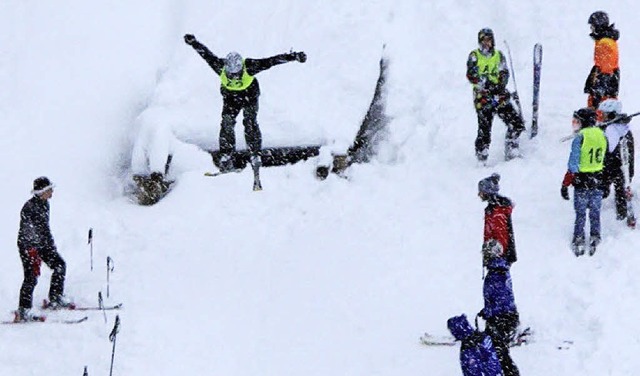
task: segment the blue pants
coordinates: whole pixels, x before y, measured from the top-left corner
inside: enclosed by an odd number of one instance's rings
[[[584,239],[584,231],[586,219],[586,211],[589,210],[590,232],[591,239],[596,238],[600,239],[601,234],[600,227],[600,213],[602,198],[602,191],[599,189],[575,189],[574,196],[574,208],[576,216],[574,227],[574,240],[579,238]]]

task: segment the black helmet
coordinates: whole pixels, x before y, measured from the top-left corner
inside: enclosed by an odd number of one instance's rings
[[[596,123],[596,118],[597,116],[595,111],[591,108],[586,107],[578,110],[573,113],[573,117],[580,121],[581,127],[584,128],[594,126]]]
[[[609,18],[606,12],[602,11],[597,11],[593,13],[589,16],[588,23],[589,24],[597,29],[602,28],[609,26]]]
[[[478,43],[481,43],[483,38],[488,37],[490,37],[491,40],[494,45],[495,45],[494,34],[491,28],[482,28],[478,33]]]

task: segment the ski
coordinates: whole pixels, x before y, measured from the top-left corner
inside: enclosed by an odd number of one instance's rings
[[[20,321],[1,321],[0,323],[6,325],[14,324],[18,325],[23,324],[31,324],[35,323],[50,324],[78,324],[84,322],[88,320],[88,315],[81,318],[75,319],[50,319],[44,316],[38,316],[38,320]]]
[[[451,336],[435,336],[428,333],[424,333],[423,335],[419,337],[419,341],[422,345],[429,346],[455,346],[457,341]],[[533,333],[531,329],[528,327],[520,331],[519,331],[509,345],[511,347],[515,347],[524,345],[529,343]]]
[[[443,337],[434,336],[428,333],[424,333],[423,335],[419,337],[419,341],[422,345],[429,346],[455,346],[456,342],[454,338],[449,336],[441,336]]]
[[[630,184],[630,176],[629,169],[630,159],[630,155],[627,142],[624,136],[620,143],[620,150],[625,189],[626,212],[627,216],[626,221],[628,227],[634,229],[635,229],[636,225],[636,220],[632,201],[633,195]]]
[[[52,308],[50,302],[46,298],[43,302],[42,309],[49,310],[59,310],[82,311],[91,311],[96,310],[94,311],[103,310],[117,310],[122,309],[123,303],[107,306],[78,306],[74,304],[67,307],[60,307]]]
[[[205,171],[204,176],[209,177],[214,177],[224,175],[229,173],[233,173],[233,172],[237,173],[242,171],[242,169],[232,169],[230,170],[221,171],[213,172],[206,172]]]
[[[542,50],[542,45],[538,43],[534,44],[533,57],[533,89],[532,112],[532,121],[530,138],[534,138],[538,132],[538,118],[539,98],[539,94],[541,74]]]

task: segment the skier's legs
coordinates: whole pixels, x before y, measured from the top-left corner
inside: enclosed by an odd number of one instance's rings
[[[624,182],[624,177],[621,170],[620,171],[616,171],[616,175],[613,177],[614,195],[616,210],[616,218],[619,220],[625,219],[627,217],[626,196],[626,190]]]
[[[578,240],[582,239],[584,242],[584,231],[586,219],[586,211],[588,203],[588,191],[585,189],[574,189],[574,208],[575,214],[574,231],[573,235],[574,243]]]
[[[519,324],[519,317],[517,313],[511,313],[487,319],[485,331],[491,338],[497,353],[504,376],[519,376],[519,371],[509,353],[509,345],[515,333],[516,329]]]
[[[596,238],[598,243],[601,237],[600,214],[601,205],[602,197],[602,192],[599,188],[588,189],[588,203],[590,226],[590,236],[592,241]]]
[[[491,137],[492,123],[494,115],[494,110],[488,106],[477,110],[478,128],[477,136],[475,142],[475,147],[476,157],[480,160],[486,160],[488,156],[488,151],[491,141]]]
[[[34,249],[31,256],[27,250],[20,250],[19,253],[23,268],[24,276],[20,291],[19,300],[19,308],[26,309],[31,309],[32,307],[33,293],[36,286],[39,274],[39,261],[37,258],[37,251]]]
[[[254,155],[258,155],[262,147],[262,141],[261,132],[257,121],[257,117],[259,106],[257,97],[254,99],[248,99],[248,102],[245,106],[243,112],[243,122],[246,142],[251,154]]]
[[[506,124],[507,128],[506,136],[505,138],[506,152],[508,152],[519,147],[518,139],[521,133],[525,130],[524,121],[513,105],[509,102],[508,102],[498,108],[497,112],[500,119]]]
[[[64,287],[66,272],[66,263],[56,250],[50,250],[39,253],[42,260],[53,272],[51,279],[49,294],[49,300],[52,302],[57,302],[64,292]]]
[[[236,122],[236,119],[241,109],[241,103],[232,96],[223,96],[223,105],[221,125],[219,137],[220,152],[223,154],[230,155],[235,149],[235,142],[236,144],[234,127]]]

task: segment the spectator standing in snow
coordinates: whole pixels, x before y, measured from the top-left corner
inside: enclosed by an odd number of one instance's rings
[[[235,133],[234,128],[237,116],[243,110],[243,123],[246,142],[251,154],[251,164],[260,164],[260,151],[262,147],[262,138],[257,119],[260,90],[258,81],[255,75],[276,65],[294,61],[304,63],[307,59],[305,52],[293,52],[262,59],[244,58],[237,52],[231,52],[224,58],[220,58],[211,52],[205,45],[198,41],[194,35],[186,34],[183,39],[203,58],[220,78],[221,82],[220,90],[223,98],[223,102],[221,126],[219,137],[219,144],[221,155],[220,161],[221,169],[226,170],[233,168],[232,154],[235,150]]]
[[[467,62],[466,77],[473,86],[474,104],[478,121],[478,131],[475,143],[475,151],[477,159],[481,162],[485,162],[488,157],[489,148],[491,141],[491,132],[494,115],[497,114],[507,126],[505,146],[505,159],[509,160],[519,155],[519,145],[518,138],[525,128],[521,114],[518,114],[510,100],[510,94],[506,88],[509,78],[509,72],[504,54],[495,48],[494,32],[488,28],[482,28],[478,34],[479,48],[470,53]]]
[[[42,260],[53,272],[50,283],[49,295],[49,308],[64,308],[73,305],[63,296],[66,271],[66,264],[58,252],[49,226],[50,212],[49,201],[53,194],[54,186],[47,177],[40,177],[34,180],[32,192],[33,196],[23,205],[20,215],[20,225],[17,243],[24,273],[24,279],[20,291],[19,304],[15,319],[17,321],[30,321],[43,319],[29,313],[32,306],[33,294],[40,271]]]
[[[488,335],[472,328],[468,321],[467,316],[463,315],[452,317],[447,322],[448,328],[455,339],[461,341],[460,354],[460,363],[462,370],[464,376],[503,376],[500,363],[491,339]]]
[[[512,220],[512,214],[514,206],[510,199],[499,194],[499,187],[500,175],[495,173],[490,176],[479,181],[478,186],[478,195],[482,201],[488,202],[485,209],[484,220],[483,248],[491,242],[496,243],[501,247],[501,255],[509,265],[517,261],[517,258]],[[486,260],[482,260],[485,267],[486,265]]]
[[[608,124],[604,130],[608,145],[607,151],[605,155],[603,180],[603,198],[608,196],[610,189],[610,185],[613,184],[616,210],[616,219],[623,220],[627,218],[627,212],[626,199],[630,192],[627,192],[627,187],[625,184],[625,174],[627,175],[630,182],[634,175],[634,142],[633,135],[629,127],[629,123],[631,119],[622,114],[622,105],[620,101],[615,99],[607,99],[600,103],[598,111],[602,117],[601,121],[605,123],[619,119],[612,123]],[[625,148],[628,153],[628,163],[625,165],[622,158],[622,153]]]
[[[586,211],[589,210],[590,233],[589,255],[593,255],[601,239],[600,218],[604,161],[607,148],[607,141],[603,131],[596,126],[596,112],[590,108],[583,108],[574,112],[572,123],[576,135],[572,142],[567,171],[562,182],[561,193],[562,199],[570,200],[568,189],[570,185],[574,185],[574,201],[575,219],[572,245],[572,249],[576,256],[582,256],[585,251],[585,235]]]
[[[608,14],[603,11],[596,11],[589,16],[588,23],[591,27],[591,31],[590,36],[595,40],[594,55],[594,64],[585,82],[584,93],[589,94],[587,106],[596,110],[601,102],[608,98],[617,98],[619,89],[620,75],[618,45],[619,33],[614,24],[610,24]]]
[[[485,305],[478,315],[486,320],[486,333],[492,338],[502,370],[505,376],[518,376],[519,372],[509,353],[509,345],[514,338],[519,324],[519,316],[515,302],[510,273],[510,265],[517,260],[516,256],[511,215],[513,205],[509,199],[498,194],[500,176],[494,173],[478,183],[479,197],[488,204],[485,210],[484,243],[482,248],[483,266],[487,268],[487,274],[484,279],[483,291]]]

